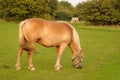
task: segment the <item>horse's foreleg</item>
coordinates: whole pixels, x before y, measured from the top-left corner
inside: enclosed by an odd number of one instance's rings
[[[29,50],[27,56],[28,54],[28,69],[32,71],[36,70],[35,69],[32,63],[32,52],[30,51]]]
[[[61,46],[57,47],[56,48],[57,54],[57,58],[55,66],[55,70],[60,70],[61,66],[62,67],[60,63],[61,56],[63,52],[67,45],[68,44],[62,44]]]
[[[16,69],[16,70],[20,70],[21,66],[20,68],[20,58],[23,52],[23,49],[21,48],[19,48],[18,52],[18,56],[16,66],[15,65]]]

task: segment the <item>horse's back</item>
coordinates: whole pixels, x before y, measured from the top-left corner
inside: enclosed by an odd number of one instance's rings
[[[44,35],[42,35],[40,40],[38,41],[39,43],[44,45],[45,46],[59,46],[62,42],[63,44],[63,42],[68,44],[71,40],[72,36],[72,28],[70,27],[69,26],[67,23],[63,22],[53,22],[49,21],[47,22],[48,23],[44,22],[44,25],[45,23],[43,33],[42,34]]]

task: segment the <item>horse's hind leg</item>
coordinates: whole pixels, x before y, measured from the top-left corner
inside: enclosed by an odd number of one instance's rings
[[[16,70],[20,70],[21,66],[20,68],[20,58],[23,52],[23,49],[20,47],[18,51],[18,56],[16,66]]]
[[[55,66],[55,70],[60,70],[61,67],[60,60],[62,54],[67,45],[68,44],[62,44],[61,46],[57,47],[56,48],[57,54],[57,58]]]
[[[28,69],[32,71],[36,70],[35,69],[34,65],[33,67],[32,58],[32,51],[28,51],[27,56],[28,54]]]

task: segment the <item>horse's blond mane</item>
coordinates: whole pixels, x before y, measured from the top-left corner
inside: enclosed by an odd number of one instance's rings
[[[73,26],[65,21],[56,21],[59,22],[63,22],[69,25],[73,30],[73,38],[75,43],[79,49],[77,50],[80,51],[81,49],[79,36],[77,32]]]

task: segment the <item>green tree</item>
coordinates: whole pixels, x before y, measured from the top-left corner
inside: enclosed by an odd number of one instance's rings
[[[89,0],[89,1],[82,3],[78,4],[76,8],[80,17],[82,17],[82,19],[83,19],[90,22],[94,24],[99,24],[108,25],[115,24],[119,24],[120,20],[120,14],[118,6],[119,6],[117,2],[120,0]]]
[[[58,20],[70,20],[73,15],[73,6],[68,2],[62,1],[60,2],[59,3],[57,9],[55,18]]]
[[[50,9],[48,0],[0,0],[0,18],[10,21],[20,21],[26,19],[26,18],[37,17],[48,19],[52,18],[51,17],[50,13]]]
[[[49,0],[50,13],[50,14],[52,17],[52,19],[55,19],[57,7],[58,5],[58,0]]]

